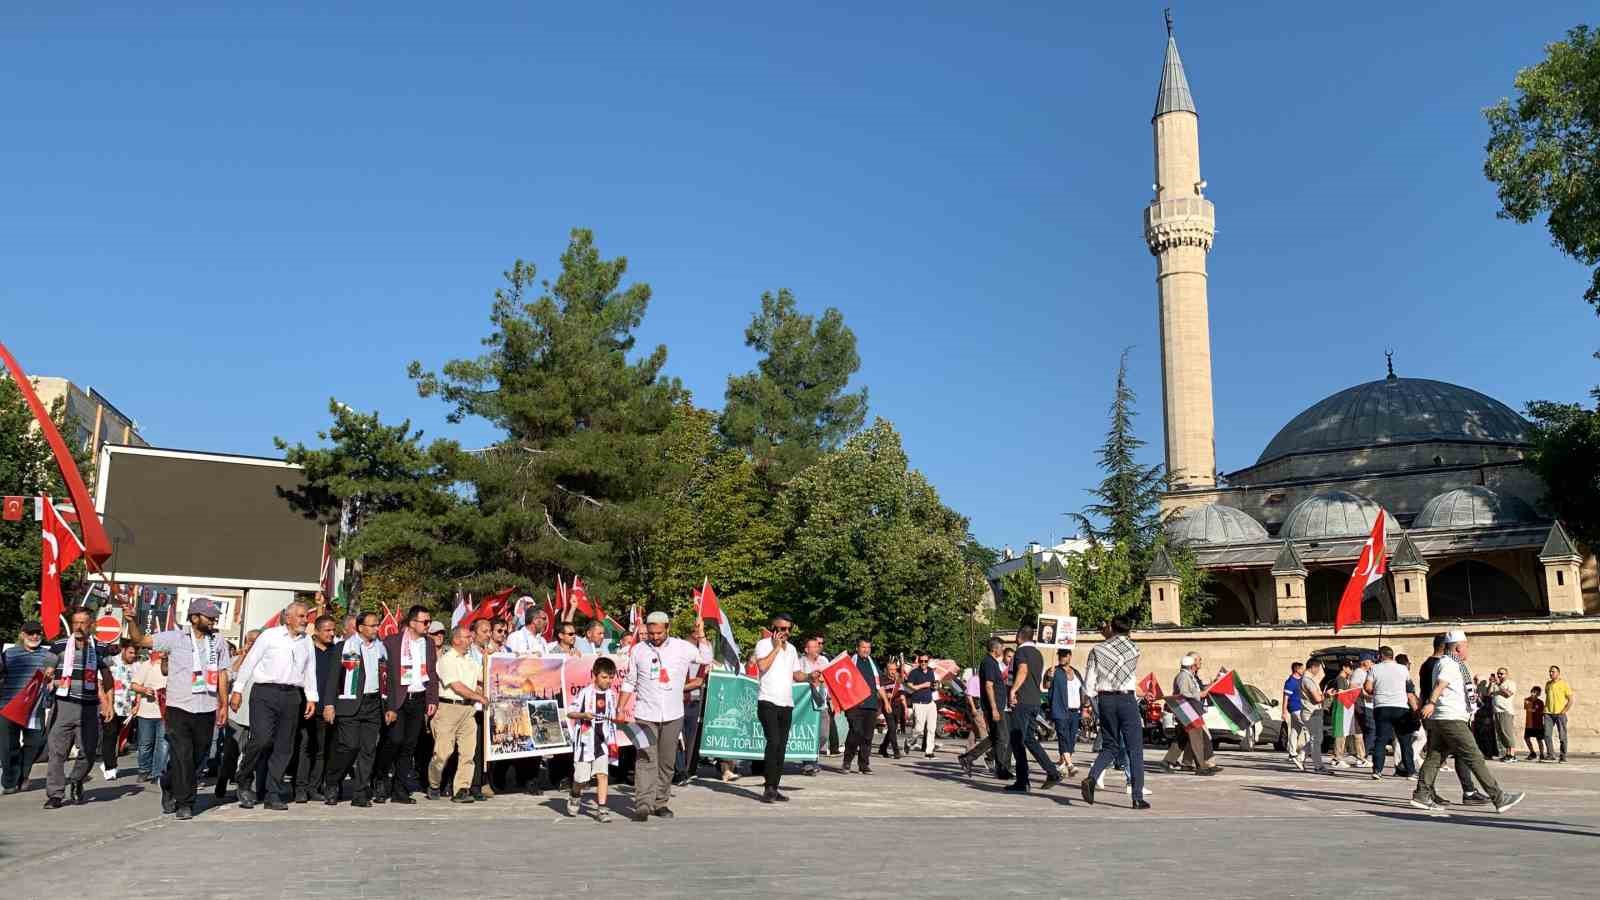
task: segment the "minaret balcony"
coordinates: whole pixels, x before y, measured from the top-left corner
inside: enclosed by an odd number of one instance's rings
[[[1211,201],[1199,196],[1154,201],[1144,211],[1144,236],[1153,255],[1172,247],[1183,246],[1197,246],[1209,252],[1214,236],[1214,207]]]

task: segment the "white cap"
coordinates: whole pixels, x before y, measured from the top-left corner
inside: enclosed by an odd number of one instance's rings
[[[650,613],[646,618],[646,623],[664,625],[669,624],[670,620],[670,616],[664,611],[656,611]]]
[[[1458,629],[1454,630],[1450,630],[1445,633],[1444,638],[1446,644],[1452,644],[1462,642],[1467,640],[1467,636],[1464,631]]]
[[[525,602],[531,604],[534,602],[534,598],[525,594],[524,596],[520,597],[518,602],[521,603]]]
[[[1190,655],[1185,655],[1180,660],[1180,667],[1187,668],[1194,665],[1195,661],[1194,657]]]

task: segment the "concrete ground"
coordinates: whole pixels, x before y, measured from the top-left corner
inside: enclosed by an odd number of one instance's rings
[[[1003,793],[994,778],[963,778],[950,751],[930,759],[875,760],[873,776],[839,774],[833,758],[817,778],[786,773],[787,805],[761,805],[759,780],[699,781],[675,795],[676,820],[634,824],[619,815],[608,825],[561,815],[557,797],[501,796],[474,806],[422,800],[415,806],[292,805],[288,813],[215,806],[182,824],[160,814],[158,790],[92,776],[85,806],[43,811],[42,762],[30,791],[0,798],[0,879],[6,897],[524,897],[595,894],[617,897],[740,896],[850,897],[1117,896],[1341,897],[1374,890],[1391,897],[1592,897],[1600,869],[1600,762],[1492,764],[1506,789],[1528,791],[1528,800],[1505,816],[1454,805],[1446,816],[1409,809],[1410,782],[1352,773],[1324,777],[1295,771],[1279,754],[1222,752],[1220,776],[1150,775],[1152,811],[1132,811],[1115,772],[1093,807],[1083,804],[1075,784],[1023,797]],[[1442,773],[1439,788],[1447,800],[1460,797],[1454,776]],[[618,815],[631,808],[625,787],[610,802]]]

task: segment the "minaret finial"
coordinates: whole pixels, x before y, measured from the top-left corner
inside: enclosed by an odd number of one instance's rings
[[[1173,20],[1171,7],[1164,9],[1164,13],[1166,28],[1169,37],[1171,37],[1173,33]]]
[[[1394,369],[1393,362],[1394,350],[1386,350],[1385,352],[1387,367],[1387,378],[1394,381],[1397,377]]]

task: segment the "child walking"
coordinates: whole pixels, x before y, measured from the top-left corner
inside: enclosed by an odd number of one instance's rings
[[[603,656],[596,659],[591,672],[591,683],[580,691],[567,717],[575,722],[572,739],[573,755],[573,772],[566,810],[568,816],[576,816],[580,813],[582,788],[593,778],[597,786],[597,806],[595,817],[599,823],[610,823],[610,814],[607,808],[608,774],[612,751],[616,746],[616,728],[612,718],[617,706],[617,692],[612,686],[616,673],[616,666],[613,660]]]

